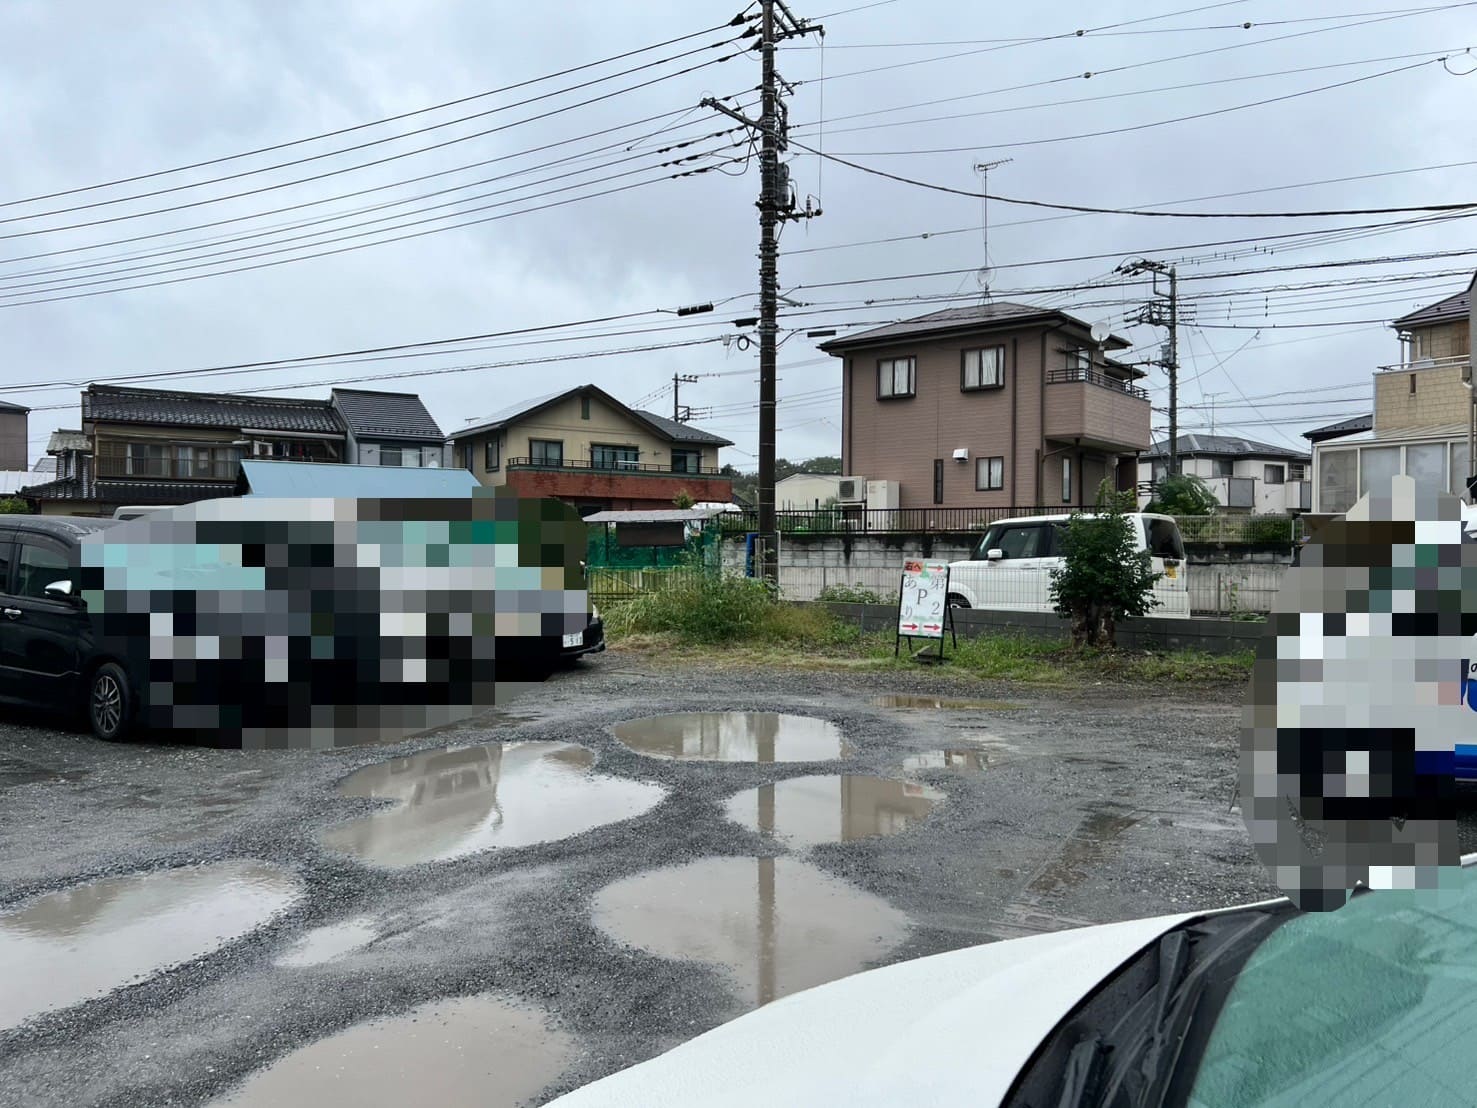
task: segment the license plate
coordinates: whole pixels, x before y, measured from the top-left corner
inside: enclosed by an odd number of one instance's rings
[[[1173,566],[1166,566],[1165,573],[1167,578],[1172,579],[1176,578],[1177,574],[1177,567]]]
[[[564,648],[578,647],[583,645],[583,632],[578,633],[568,634],[563,635],[562,644]]]

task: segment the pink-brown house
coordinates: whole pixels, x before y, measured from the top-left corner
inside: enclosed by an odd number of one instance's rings
[[[1120,490],[1136,487],[1138,454],[1151,443],[1151,407],[1147,391],[1134,383],[1144,372],[1106,356],[1131,344],[1112,334],[1095,343],[1089,324],[1062,311],[1004,302],[941,311],[832,340],[819,348],[843,360],[842,472],[875,481],[898,481],[898,507],[1052,507],[1093,503],[1100,480],[1108,476]]]

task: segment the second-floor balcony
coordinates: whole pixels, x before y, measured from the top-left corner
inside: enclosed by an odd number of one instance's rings
[[[1044,436],[1049,439],[1081,442],[1084,447],[1126,453],[1148,449],[1151,441],[1151,408],[1147,390],[1096,370],[1081,368],[1060,368],[1047,371],[1044,399]]]
[[[105,441],[99,442],[94,461],[95,477],[218,482],[236,480],[241,459],[253,457],[278,460],[335,462],[339,460],[327,444],[311,440],[282,441],[258,446],[249,453],[234,444],[189,444],[146,442]]]
[[[590,471],[607,475],[641,475],[719,477],[721,471],[715,467],[702,467],[684,463],[674,463],[662,464],[620,460],[600,461],[581,459],[515,457],[507,459],[505,466],[510,469],[543,469],[557,471],[569,470]]]

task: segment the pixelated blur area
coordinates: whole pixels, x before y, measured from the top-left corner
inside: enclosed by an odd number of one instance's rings
[[[125,664],[139,693],[137,726],[212,745],[249,748],[330,747],[393,739],[474,715],[529,689],[555,666],[564,634],[584,631],[590,614],[582,567],[586,530],[574,509],[553,500],[522,499],[488,488],[457,499],[219,499],[147,514],[88,536],[82,547],[81,586],[96,633]]]
[[[1258,651],[1241,731],[1240,795],[1243,814],[1256,851],[1280,888],[1302,909],[1325,911],[1343,906],[1357,882],[1372,888],[1435,888],[1442,867],[1461,864],[1456,831],[1457,778],[1477,776],[1477,685],[1469,680],[1477,659],[1477,555],[1472,508],[1450,494],[1418,492],[1411,478],[1400,476],[1363,498],[1344,517],[1320,527],[1281,586]]]

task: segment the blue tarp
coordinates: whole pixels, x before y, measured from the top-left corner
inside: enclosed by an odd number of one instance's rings
[[[239,464],[247,487],[243,495],[280,498],[388,499],[450,498],[470,495],[480,484],[466,469],[449,469],[274,461],[244,460]]]

